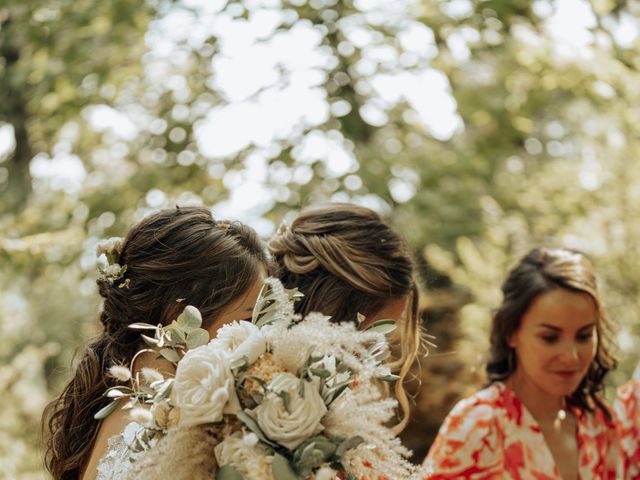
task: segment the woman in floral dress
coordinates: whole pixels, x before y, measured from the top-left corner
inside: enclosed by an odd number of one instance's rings
[[[583,254],[562,249],[535,249],[528,253],[510,273],[502,288],[505,299],[493,318],[490,359],[486,368],[490,382],[488,387],[459,402],[447,417],[425,460],[429,480],[450,479],[534,479],[538,480],[617,479],[625,476],[619,443],[618,423],[611,408],[601,398],[603,379],[615,363],[607,344],[608,321],[602,305],[593,268]]]

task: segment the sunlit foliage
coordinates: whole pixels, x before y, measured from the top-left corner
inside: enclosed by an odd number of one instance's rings
[[[637,364],[640,244],[640,130],[640,42],[638,2],[618,0],[440,1],[291,0],[102,2],[58,0],[0,4],[0,336],[0,403],[0,470],[10,478],[42,478],[37,430],[41,408],[66,379],[75,347],[95,332],[98,307],[93,252],[97,238],[122,234],[126,226],[153,208],[193,202],[212,204],[215,214],[248,221],[265,236],[303,205],[330,200],[361,202],[382,212],[407,237],[420,264],[427,322],[439,346],[423,364],[423,396],[418,396],[414,426],[406,438],[420,457],[452,402],[481,384],[489,316],[500,300],[499,286],[509,267],[533,245],[561,245],[585,250],[595,261],[611,316],[617,321],[620,368],[609,378],[610,387],[622,384]]]

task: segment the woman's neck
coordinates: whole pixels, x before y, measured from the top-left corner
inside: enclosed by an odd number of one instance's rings
[[[510,390],[511,389],[518,398],[541,426],[554,423],[559,416],[561,411],[565,411],[566,407],[565,397],[552,395],[538,387],[525,373],[518,369],[504,382]]]

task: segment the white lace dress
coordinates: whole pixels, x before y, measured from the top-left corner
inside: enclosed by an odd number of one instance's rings
[[[112,436],[108,441],[108,445],[106,453],[100,460],[97,467],[97,480],[126,480],[130,471],[133,462],[144,452],[136,453],[131,450],[129,446],[136,442],[137,435],[143,432],[143,426],[135,422],[132,422],[127,425],[122,433]]]

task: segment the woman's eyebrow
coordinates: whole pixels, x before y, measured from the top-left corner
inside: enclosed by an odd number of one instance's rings
[[[579,330],[584,330],[588,328],[594,327],[596,325],[595,322],[593,322],[591,323],[586,325],[582,327],[581,326]]]
[[[557,331],[562,331],[562,328],[550,324],[542,323],[543,324],[538,324],[537,327],[549,328],[550,329]]]

